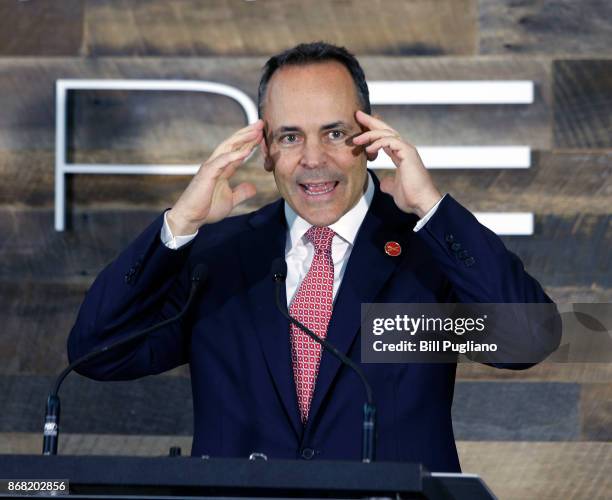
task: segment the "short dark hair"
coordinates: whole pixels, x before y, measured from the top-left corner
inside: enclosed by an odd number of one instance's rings
[[[258,107],[259,117],[263,116],[263,105],[269,81],[274,73],[283,66],[296,66],[329,61],[336,61],[342,64],[349,72],[354,82],[361,108],[366,113],[371,114],[371,108],[369,98],[369,92],[364,73],[357,59],[345,48],[320,41],[311,43],[303,43],[274,56],[267,61],[263,68],[258,90]]]

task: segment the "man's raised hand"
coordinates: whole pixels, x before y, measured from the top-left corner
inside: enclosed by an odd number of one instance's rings
[[[399,209],[405,212],[414,212],[421,218],[441,199],[441,195],[436,188],[415,147],[402,139],[398,133],[383,121],[361,111],[356,111],[356,119],[362,126],[368,130],[353,138],[353,143],[364,147],[365,151],[371,160],[381,148],[385,151],[397,168],[396,173],[381,180],[380,187],[382,191],[392,196]]]
[[[203,163],[172,209],[167,213],[167,219],[172,233],[176,236],[195,233],[202,225],[219,221],[227,217],[236,206],[256,194],[256,189],[253,184],[245,182],[231,189],[229,181],[236,170],[263,139],[263,120],[258,121],[236,132],[217,147],[207,161]]]

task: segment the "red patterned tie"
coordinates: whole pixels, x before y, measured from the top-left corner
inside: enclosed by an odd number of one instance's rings
[[[313,226],[306,233],[306,237],[315,246],[315,254],[310,269],[297,290],[290,308],[290,314],[320,337],[325,339],[327,332],[327,328],[332,314],[334,273],[331,246],[335,232],[327,227],[317,227]],[[321,346],[292,324],[290,330],[293,369],[299,407],[303,423],[307,421],[310,406],[321,357]]]

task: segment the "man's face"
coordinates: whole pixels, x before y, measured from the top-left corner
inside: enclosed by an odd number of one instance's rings
[[[349,72],[342,64],[335,62],[324,62],[300,66],[288,66],[276,71],[270,80],[267,91],[263,114],[267,146],[263,147],[266,170],[273,171],[277,186],[282,196],[297,214],[315,226],[327,226],[335,222],[355,205],[364,191],[366,179],[366,157],[361,148],[352,144],[351,138],[362,131],[355,119],[355,113],[359,106],[355,86]]]

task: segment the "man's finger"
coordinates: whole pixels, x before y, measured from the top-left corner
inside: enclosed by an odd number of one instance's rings
[[[232,153],[242,153],[237,160],[231,159],[227,165],[222,169],[221,178],[228,179],[233,176],[238,167],[247,162],[251,157],[257,145],[261,140],[249,143],[248,147],[243,149],[237,150]]]
[[[263,120],[259,119],[259,120],[240,129],[235,132],[223,142],[231,141],[231,139],[237,136],[242,135],[246,133],[248,133],[253,130],[263,130]]]
[[[241,203],[252,197],[256,195],[256,188],[253,183],[244,182],[236,186],[232,191],[232,204],[233,208],[234,208]]]
[[[238,142],[244,142],[245,138],[251,136],[257,135],[263,132],[263,121],[259,121],[244,128],[238,131],[224,141],[224,144],[232,144]]]
[[[241,129],[240,129],[227,138],[218,145],[213,152],[213,156],[233,150],[233,144],[237,142],[242,142],[250,136],[255,137],[259,132],[263,132],[263,120],[259,120]]]
[[[395,152],[406,148],[407,144],[393,136],[385,136],[375,141],[365,148],[366,152],[372,153],[381,149],[382,148],[388,148]]]
[[[390,137],[394,137],[399,138],[392,130],[388,129],[384,129],[378,130],[370,130],[352,138],[352,142],[356,144],[364,144],[373,142],[378,139],[389,136]]]
[[[355,116],[358,122],[370,129],[385,129],[393,131],[394,133],[398,133],[383,121],[368,114],[358,109]]]
[[[247,157],[250,151],[248,150],[237,150],[221,154],[212,160],[205,163],[202,167],[206,167],[205,171],[207,175],[214,179],[218,178],[223,174],[226,167],[234,163],[238,165]]]
[[[211,160],[219,156],[219,155],[239,149],[243,147],[250,142],[259,142],[262,135],[261,131],[257,129],[251,129],[232,136],[218,146],[217,147],[211,156]]]

